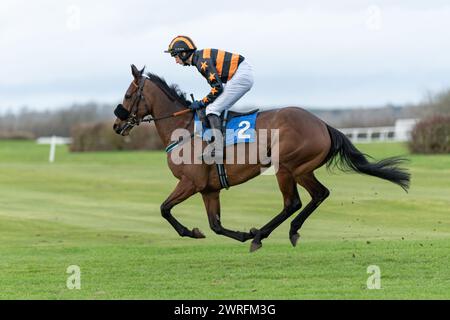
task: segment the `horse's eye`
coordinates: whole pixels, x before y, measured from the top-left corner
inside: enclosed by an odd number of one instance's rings
[[[130,99],[132,96],[130,94],[126,94],[125,97],[125,99]]]

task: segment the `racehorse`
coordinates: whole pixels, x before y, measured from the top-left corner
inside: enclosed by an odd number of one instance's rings
[[[261,240],[268,237],[273,230],[300,209],[302,205],[297,188],[297,184],[305,188],[311,197],[310,201],[297,215],[290,224],[289,239],[293,246],[297,244],[299,237],[299,230],[305,221],[330,194],[329,190],[315,177],[314,171],[323,165],[373,176],[393,182],[408,191],[411,175],[401,165],[406,159],[393,157],[376,162],[369,162],[366,155],[360,152],[345,135],[302,108],[296,107],[286,107],[258,113],[256,121],[256,132],[260,129],[278,129],[279,134],[277,182],[283,197],[283,210],[260,229],[253,228],[247,232],[229,230],[222,226],[220,219],[220,192],[222,188],[214,166],[206,164],[174,163],[168,153],[168,165],[174,176],[179,180],[174,190],[162,204],[160,208],[162,215],[182,237],[205,238],[204,234],[197,228],[189,229],[180,223],[171,213],[173,207],[197,193],[202,195],[210,227],[214,232],[243,242],[252,239],[250,251],[255,251],[262,246]],[[175,129],[184,128],[192,132],[194,127],[192,110],[188,108],[190,103],[176,85],[169,86],[162,78],[150,73],[144,74],[145,67],[140,71],[132,64],[132,74],[134,78],[127,90],[122,103],[114,110],[117,117],[113,126],[115,132],[124,136],[128,135],[134,126],[138,125],[143,121],[154,121],[158,134],[165,145],[171,144],[171,134]],[[234,164],[225,162],[225,167],[228,174],[230,186],[241,184],[257,176],[263,171],[265,164]],[[236,145],[226,147],[225,151],[229,148],[237,148]]]

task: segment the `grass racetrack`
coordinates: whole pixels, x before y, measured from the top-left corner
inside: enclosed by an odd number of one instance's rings
[[[201,196],[197,195],[173,209],[173,214],[189,228],[198,227],[206,234],[206,239],[182,239],[160,215],[159,207],[174,187],[177,181],[166,166],[165,152],[129,152],[69,153],[65,146],[57,147],[56,163],[48,164],[49,147],[27,142],[0,141],[0,299],[306,299],[397,299],[450,299],[450,156],[408,156],[412,180],[410,192],[406,195],[400,187],[380,179],[356,174],[329,173],[323,168],[316,173],[320,181],[331,190],[331,195],[304,224],[298,246],[294,249],[288,240],[289,219],[263,241],[263,247],[255,253],[249,254],[250,241],[244,244],[215,234],[209,228]],[[222,224],[230,229],[247,231],[252,227],[260,227],[281,211],[282,199],[274,176],[262,176],[222,193]],[[378,159],[394,155],[406,155],[408,150],[401,144],[367,144],[358,148]],[[72,264],[81,268],[81,290],[70,290],[66,287],[67,269]],[[381,273],[381,290],[369,290],[366,285],[369,265],[379,266]],[[303,205],[310,201],[307,193],[299,187]]]

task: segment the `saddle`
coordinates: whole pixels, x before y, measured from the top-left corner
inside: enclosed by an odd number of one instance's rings
[[[232,118],[249,115],[253,114],[258,112],[260,110],[257,108],[254,109],[249,110],[251,111],[244,112],[240,112],[225,110],[221,113],[220,118],[222,121],[222,127],[225,131],[226,125]],[[196,110],[199,120],[204,124],[206,128],[209,128],[209,123],[206,119],[206,110],[207,109],[204,108]]]
[[[222,116],[227,112],[229,120],[235,117],[249,115],[253,114],[259,111],[258,107],[247,112],[242,112],[230,111],[226,110],[220,115]]]

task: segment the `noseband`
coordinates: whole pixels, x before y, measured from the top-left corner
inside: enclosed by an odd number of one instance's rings
[[[141,121],[147,121],[138,118],[137,115],[139,108],[140,102],[144,99],[143,94],[143,89],[148,76],[142,75],[138,86],[133,80],[132,84],[137,87],[136,96],[132,104],[131,112],[124,108],[122,104],[117,105],[116,109],[114,111],[114,115],[122,121],[127,121],[127,122],[121,131],[121,134],[127,130],[134,127],[139,125]],[[146,107],[148,110],[147,106]]]

